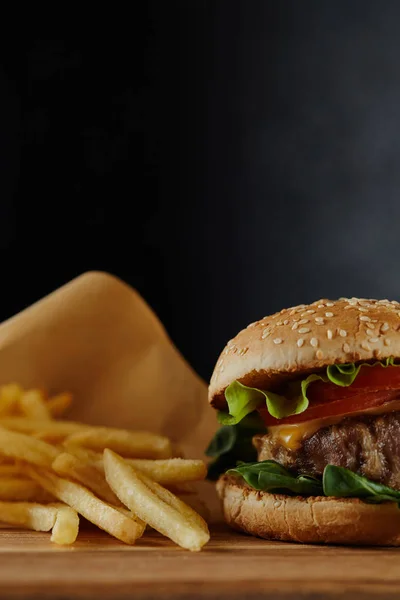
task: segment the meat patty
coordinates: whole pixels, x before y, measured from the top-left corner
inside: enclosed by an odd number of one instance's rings
[[[296,450],[291,450],[282,445],[277,437],[271,434],[254,436],[253,442],[258,452],[258,461],[271,459],[275,460],[290,470],[299,474],[322,475],[325,466],[329,464],[345,467],[370,479],[400,490],[400,412],[392,412],[381,415],[369,415],[344,418],[340,423],[322,428],[301,443],[301,447]]]

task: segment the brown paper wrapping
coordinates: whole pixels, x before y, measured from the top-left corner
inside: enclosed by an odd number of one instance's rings
[[[215,415],[208,405],[206,384],[192,369],[173,345],[161,323],[150,308],[136,291],[114,276],[100,272],[87,272],[0,325],[0,384],[16,381],[26,387],[40,386],[52,393],[69,390],[74,394],[74,404],[67,418],[95,424],[154,431],[167,435],[181,447],[186,457],[204,458],[204,450],[217,427]],[[215,503],[212,484],[203,484],[210,503]]]

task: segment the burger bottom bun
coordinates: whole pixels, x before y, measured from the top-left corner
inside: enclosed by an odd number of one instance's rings
[[[266,539],[315,544],[361,545],[380,546],[400,546],[400,510],[397,503],[368,504],[358,499],[346,499],[327,497],[296,497],[257,491],[233,477],[224,475],[217,481],[217,491],[222,503],[222,508],[225,520],[233,529]]]

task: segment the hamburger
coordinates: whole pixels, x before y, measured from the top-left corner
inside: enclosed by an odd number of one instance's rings
[[[267,539],[307,543],[400,546],[400,305],[397,301],[342,298],[336,301],[324,299],[286,309],[251,324],[228,343],[217,361],[209,386],[209,402],[217,411],[220,427],[206,452],[212,459],[209,466],[209,478],[215,480],[225,519],[232,528]]]

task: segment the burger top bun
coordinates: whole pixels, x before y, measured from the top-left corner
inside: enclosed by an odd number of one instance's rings
[[[226,388],[232,381],[237,380],[243,384],[273,391],[281,381],[304,373],[317,371],[331,364],[364,361],[380,360],[390,357],[400,357],[400,305],[397,301],[351,298],[342,298],[337,301],[322,299],[307,305],[301,305],[289,308],[250,324],[234,338],[227,343],[218,360],[209,385],[209,401],[216,409],[226,409],[226,403],[224,393]]]

